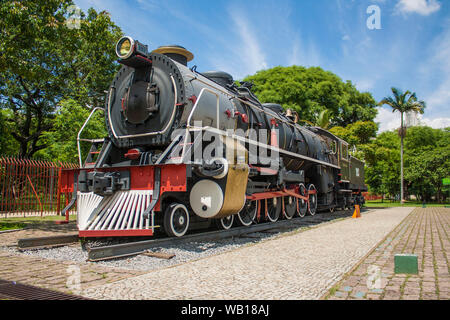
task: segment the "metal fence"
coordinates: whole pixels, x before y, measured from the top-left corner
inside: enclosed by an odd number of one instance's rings
[[[374,194],[367,192],[363,192],[362,194],[367,202],[368,201],[378,200],[382,199],[382,196],[380,195]]]
[[[60,184],[61,178],[61,173],[63,169],[72,169],[77,168],[77,164],[44,161],[9,157],[0,157],[0,217],[15,216],[55,215],[60,213],[61,209],[68,203],[72,195],[65,192],[61,192]]]

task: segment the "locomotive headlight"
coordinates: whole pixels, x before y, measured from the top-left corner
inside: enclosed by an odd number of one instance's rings
[[[130,37],[125,37],[121,38],[118,42],[116,46],[116,52],[117,56],[121,59],[128,59],[133,54],[135,45],[135,41]]]

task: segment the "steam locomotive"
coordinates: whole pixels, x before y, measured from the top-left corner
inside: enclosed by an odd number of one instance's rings
[[[231,75],[218,71],[200,73],[195,68],[187,68],[187,63],[193,59],[193,54],[181,46],[163,46],[149,53],[147,46],[129,37],[124,37],[117,42],[116,53],[122,66],[116,75],[107,93],[104,111],[108,136],[104,139],[82,139],[80,135],[98,108],[94,109],[77,136],[81,169],[64,171],[65,188],[75,193],[70,206],[77,203],[79,237],[151,236],[160,229],[171,237],[180,237],[190,230],[215,226],[221,229],[228,229],[235,225],[249,226],[255,223],[315,214],[319,211],[345,208],[365,203],[361,192],[368,190],[364,184],[364,163],[349,155],[349,144],[322,128],[299,126],[296,112],[276,104],[262,104],[252,92],[250,83],[236,83]],[[83,164],[81,160],[80,144],[83,140],[90,142],[91,148]]]

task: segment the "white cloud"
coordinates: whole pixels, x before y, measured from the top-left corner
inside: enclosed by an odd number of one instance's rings
[[[425,98],[429,108],[435,111],[443,108],[448,110],[450,106],[450,30],[447,28],[450,27],[450,21],[448,21],[446,31],[442,34],[438,35],[430,46],[431,52],[431,58],[427,61],[424,70],[425,74],[434,75],[439,75],[442,80],[439,86],[430,94]]]
[[[304,41],[301,41],[298,35],[293,41],[292,50],[288,58],[288,65],[299,65],[308,67],[320,65],[320,54],[315,45],[311,42],[307,45],[305,45]]]
[[[375,122],[379,123],[379,132],[389,131],[400,128],[401,116],[399,112],[393,112],[387,108],[378,108],[378,114],[375,120]],[[436,129],[450,127],[450,117],[427,118],[419,114],[418,116],[419,124],[431,127]]]
[[[405,14],[410,13],[416,13],[427,16],[439,10],[441,6],[440,2],[436,0],[399,0],[395,8],[396,12]]]
[[[356,88],[360,91],[365,92],[369,90],[373,89],[373,88],[375,84],[375,80],[373,79],[360,79],[362,80],[358,80],[354,81]]]
[[[236,10],[231,10],[230,14],[235,26],[236,33],[240,36],[240,41],[234,43],[235,47],[233,51],[242,56],[242,65],[248,66],[247,72],[250,74],[262,69],[266,69],[268,66],[265,55],[261,49],[259,44],[257,40],[256,32],[252,30],[247,18],[243,16],[241,12]]]
[[[375,122],[379,123],[379,132],[389,131],[400,127],[401,118],[399,113],[397,112],[394,113],[390,110],[386,108],[378,108],[378,114],[375,120]]]
[[[450,127],[450,118],[443,118],[445,117],[431,119],[427,118],[423,118],[420,116],[419,115],[419,120],[420,124],[422,124],[436,129],[439,128],[445,128]]]
[[[213,67],[217,70],[222,70],[231,74],[236,79],[243,79],[245,76],[253,74],[260,70],[267,69],[268,65],[265,53],[261,48],[257,33],[251,22],[251,18],[245,14],[246,10],[240,10],[236,7],[230,6],[228,10],[230,21],[228,30],[220,37],[217,36],[217,32],[213,33],[215,42],[216,40],[222,45],[213,47],[208,59]]]

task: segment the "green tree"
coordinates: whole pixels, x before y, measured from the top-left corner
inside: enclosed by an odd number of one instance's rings
[[[303,120],[305,122],[313,126],[316,126],[324,129],[328,129],[330,127],[331,123],[330,118],[331,114],[330,110],[326,109],[324,110],[322,110],[315,119],[314,122]]]
[[[371,139],[376,137],[377,132],[378,128],[376,123],[372,121],[357,121],[357,122],[350,124],[344,128],[339,126],[334,127],[330,129],[330,132],[344,140],[349,143],[350,146],[355,146],[358,148],[365,144],[369,143]]]
[[[0,35],[0,108],[9,110],[4,121],[12,124],[10,134],[18,142],[20,155],[29,157],[49,146],[41,139],[46,132],[54,132],[55,114],[62,100],[71,98],[77,101],[82,107],[102,105],[104,93],[117,69],[115,61],[114,44],[121,35],[121,31],[111,20],[108,14],[90,9],[87,14],[81,13],[79,27],[73,28],[66,23],[69,15],[69,8],[74,3],[70,0],[25,0],[21,1],[0,1],[1,28]]]
[[[17,155],[18,146],[17,142],[13,138],[10,133],[11,129],[11,124],[6,121],[6,119],[11,117],[11,115],[8,115],[8,110],[0,110],[0,155]]]
[[[385,97],[379,104],[380,106],[385,105],[389,105],[393,110],[393,112],[400,112],[401,116],[400,136],[401,138],[401,153],[400,151],[401,159],[401,190],[400,195],[402,204],[404,201],[404,193],[403,154],[404,144],[403,142],[406,132],[404,125],[404,114],[407,112],[414,112],[423,114],[425,109],[426,105],[424,101],[418,101],[416,94],[409,91],[403,92],[395,87],[391,88],[393,95],[392,97]]]
[[[78,102],[72,99],[61,101],[61,108],[56,112],[54,122],[54,131],[44,133],[42,139],[48,147],[38,152],[36,155],[45,159],[74,163],[78,163],[77,134],[90,114],[90,110],[80,106]],[[83,132],[81,138],[92,139],[97,139],[107,137],[104,114],[98,110],[91,119]],[[80,142],[83,163],[90,148],[89,142]]]
[[[429,202],[433,197],[440,202],[445,201],[445,190],[442,179],[449,176],[450,168],[450,134],[450,128],[444,129],[435,129],[423,126],[416,126],[408,129],[408,135],[403,139],[406,147],[404,156],[405,166],[404,178],[405,188],[405,195],[415,195],[417,199]],[[400,149],[401,139],[395,131],[380,133],[376,139],[372,140],[367,144],[362,145],[360,149],[366,164],[366,182],[373,193],[396,195],[400,187]]]
[[[364,159],[366,162],[365,178],[371,192],[382,194],[387,194],[394,196],[398,193],[399,185],[400,187],[399,170],[400,163],[399,144],[400,144],[398,135],[394,132],[387,131],[378,135],[376,139],[367,144],[364,150]]]
[[[349,124],[359,121],[373,121],[377,114],[376,106],[376,102],[370,93],[360,93],[350,81],[344,82],[336,75],[329,71],[325,71],[319,67],[315,67],[307,68],[299,66],[283,67],[279,66],[274,68],[257,72],[256,74],[245,78],[244,81],[252,82],[254,86],[252,90],[263,103],[277,103],[282,105],[285,109],[289,108],[295,110],[299,115],[301,120],[309,121],[314,123],[323,110],[329,110],[330,127],[336,125],[345,127]]]
[[[442,179],[448,177],[450,170],[450,146],[447,141],[450,141],[450,129],[435,129],[428,127],[419,126],[408,129],[408,134],[405,139],[406,152],[405,153],[405,181],[409,194],[414,194],[419,199],[429,202],[434,195],[438,202],[442,202],[445,196],[443,183]]]

